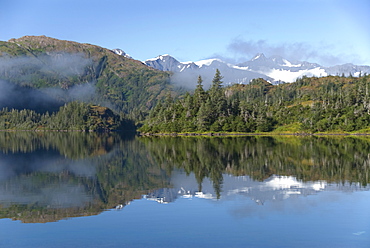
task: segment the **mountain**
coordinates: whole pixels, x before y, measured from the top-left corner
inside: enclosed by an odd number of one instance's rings
[[[124,56],[124,57],[132,59],[132,58],[129,54],[125,53],[122,49],[117,49],[119,48],[111,50],[118,55]]]
[[[370,73],[370,66],[359,66],[351,64],[340,65],[329,67],[325,67],[315,63],[311,63],[303,61],[290,61],[280,56],[274,56],[267,58],[263,53],[259,53],[250,60],[246,62],[234,65],[223,61],[219,59],[209,59],[196,62],[180,62],[169,55],[162,55],[155,58],[144,61],[145,64],[159,70],[173,72],[172,81],[178,84],[185,85],[189,87],[194,87],[197,80],[198,75],[201,75],[204,81],[204,85],[210,85],[212,79],[216,69],[220,70],[224,78],[223,80],[225,84],[244,83],[249,83],[251,79],[262,78],[272,83],[289,82],[293,82],[298,78],[305,76],[314,76],[319,77],[333,75],[357,76]]]
[[[219,59],[211,59],[194,62],[180,62],[171,56],[169,55],[162,55],[155,58],[146,60],[144,63],[149,66],[162,71],[168,71],[173,72],[171,79],[172,83],[190,88],[194,88],[196,84],[198,75],[201,75],[205,86],[209,86],[217,68],[221,71],[225,83],[247,83],[254,78],[264,78],[268,80],[273,80],[273,78],[268,77],[265,75],[256,71],[252,71],[247,68],[229,64]]]
[[[0,87],[7,86],[7,92],[0,91],[0,108],[7,107],[28,108],[32,102],[42,101],[43,97],[55,99],[57,104],[78,100],[109,107],[128,118],[135,120],[141,120],[156,101],[167,94],[171,89],[168,72],[161,72],[145,65],[141,62],[130,58],[123,50],[117,49],[111,50],[94,45],[56,39],[44,36],[25,36],[18,39],[12,39],[6,42],[0,40]],[[16,99],[23,99],[24,93],[20,93],[31,89],[33,94],[27,94],[28,100],[22,102],[21,106],[15,104]],[[33,91],[38,91],[35,95]]]

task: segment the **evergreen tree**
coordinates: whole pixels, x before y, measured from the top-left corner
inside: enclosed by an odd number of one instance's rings
[[[147,123],[162,123],[153,126],[153,130],[164,131],[168,122],[177,122],[171,130],[190,131],[194,130],[201,131],[212,131],[267,132],[276,129],[298,132],[324,132],[331,131],[336,132],[345,131],[350,132],[364,129],[366,133],[370,128],[370,75],[365,75],[360,78],[332,76],[319,78],[314,77],[310,78],[304,77],[291,84],[273,85],[263,79],[253,79],[249,85],[235,85],[224,88],[222,84],[222,77],[218,69],[211,84],[210,90],[204,91],[201,77],[198,78],[198,84],[193,95],[186,94],[183,99],[175,101],[171,100],[164,104],[163,112],[168,113],[167,118],[160,118],[149,119]]]
[[[211,87],[209,90],[209,95],[213,111],[212,116],[212,122],[215,122],[221,115],[222,117],[226,116],[227,104],[227,103],[222,86],[222,77],[220,72],[217,68],[214,78],[213,78]]]
[[[206,93],[203,88],[203,84],[202,86],[203,81],[200,75],[199,74],[196,88],[194,92],[194,102],[196,106],[200,106],[200,103],[204,102],[206,98]]]
[[[198,131],[206,131],[208,130],[211,123],[212,112],[212,107],[210,98],[209,97],[206,101],[206,102],[201,103],[201,105],[197,114],[196,121]]]

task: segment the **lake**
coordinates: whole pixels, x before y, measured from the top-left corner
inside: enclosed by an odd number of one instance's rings
[[[0,247],[328,247],[370,247],[370,136],[283,136],[211,137],[139,137],[124,133],[101,134],[87,133],[27,132],[0,132]]]

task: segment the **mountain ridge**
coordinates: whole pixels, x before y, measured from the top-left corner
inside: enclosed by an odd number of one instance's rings
[[[173,78],[174,83],[185,84],[184,80],[180,80],[183,78],[196,82],[196,76],[201,75],[205,82],[205,85],[209,85],[215,70],[218,69],[222,72],[225,84],[244,83],[248,83],[253,79],[262,78],[272,83],[279,83],[283,82],[288,83],[294,82],[298,78],[305,76],[312,76],[319,77],[331,75],[358,76],[370,73],[370,66],[355,65],[350,63],[326,67],[318,64],[305,61],[290,61],[280,56],[276,56],[267,57],[262,53],[258,53],[250,60],[242,63],[234,64],[228,63],[216,58],[192,62],[180,62],[170,55],[161,55],[143,62],[147,65],[156,69],[164,71],[170,71],[174,73]],[[196,84],[190,83],[192,88]]]
[[[173,91],[169,81],[169,73],[159,71],[145,65],[140,61],[130,58],[121,50],[112,50],[86,43],[79,43],[74,41],[62,40],[44,36],[22,36],[24,37],[7,41],[0,41],[0,84],[14,84],[24,88],[28,87],[36,89],[65,102],[72,100],[80,100],[102,105],[113,109],[126,117],[137,121],[142,119],[156,101]],[[0,107],[7,107],[9,97],[0,92]],[[27,104],[22,107],[27,109]],[[13,98],[21,98],[21,95]],[[81,100],[81,96],[86,97]]]

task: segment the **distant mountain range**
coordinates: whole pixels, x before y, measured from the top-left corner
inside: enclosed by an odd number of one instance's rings
[[[204,81],[204,85],[209,85],[215,73],[215,69],[219,69],[224,78],[223,80],[225,84],[246,83],[255,78],[263,78],[275,84],[283,82],[293,82],[298,78],[304,76],[314,76],[319,77],[331,75],[360,76],[358,75],[370,74],[370,66],[361,66],[350,64],[346,64],[328,67],[325,67],[318,64],[300,61],[290,61],[279,56],[266,57],[263,53],[259,53],[249,61],[234,65],[223,61],[219,59],[210,59],[193,62],[180,62],[170,55],[162,55],[155,58],[144,61],[146,65],[162,71],[168,71],[173,72],[172,81],[183,86],[187,86],[192,87],[196,85],[198,75],[201,75]]]

